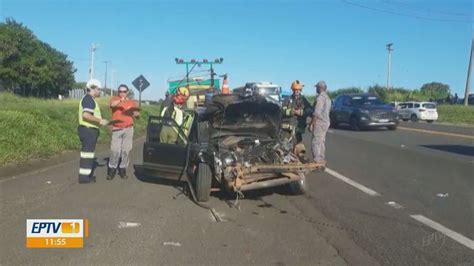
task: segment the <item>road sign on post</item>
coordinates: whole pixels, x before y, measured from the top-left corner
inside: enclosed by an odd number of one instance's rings
[[[141,107],[141,95],[144,90],[148,87],[149,87],[150,84],[143,75],[141,75],[137,77],[132,83],[134,86],[139,92],[139,107]]]

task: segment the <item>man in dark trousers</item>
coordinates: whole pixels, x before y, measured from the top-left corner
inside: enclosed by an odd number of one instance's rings
[[[291,129],[289,130],[294,132],[295,140],[294,152],[301,160],[306,160],[305,156],[306,150],[304,145],[302,141],[302,136],[305,131],[307,124],[307,118],[311,116],[313,109],[311,105],[307,99],[301,93],[304,86],[299,80],[295,80],[291,85],[293,93],[289,99],[284,103],[282,108],[284,120],[287,121],[290,119],[289,125],[283,124]]]
[[[102,118],[99,105],[94,99],[100,95],[101,83],[97,79],[92,79],[87,82],[86,87],[87,93],[80,102],[78,115],[79,119],[78,135],[81,142],[79,177],[79,183],[83,184],[88,183],[93,183],[96,181],[93,175],[93,171],[96,143],[99,136],[99,126],[104,126],[108,125],[108,121]]]

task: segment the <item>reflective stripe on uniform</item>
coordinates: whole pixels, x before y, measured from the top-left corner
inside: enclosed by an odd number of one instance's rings
[[[292,130],[296,127],[294,125],[290,125],[290,124],[283,123],[282,125],[281,123],[281,128],[284,129]]]
[[[79,174],[82,175],[90,175],[92,173],[92,169],[80,168],[79,170]]]
[[[92,110],[88,108],[83,108],[82,106],[82,102],[85,96],[84,96],[79,103],[79,111],[78,115],[79,125],[84,126],[90,128],[99,128],[98,126],[83,119],[83,112],[87,111],[88,112],[92,112],[94,117],[99,118],[97,119],[102,119],[100,108],[97,102],[96,102],[94,98],[95,106],[94,110]]]
[[[176,122],[178,126],[181,126],[183,122],[183,111],[180,109],[176,107],[175,106],[171,114],[171,118]],[[161,116],[164,117],[168,108],[169,107],[164,107],[161,113]]]
[[[80,152],[80,157],[86,159],[93,159],[95,155],[95,153],[93,152]]]

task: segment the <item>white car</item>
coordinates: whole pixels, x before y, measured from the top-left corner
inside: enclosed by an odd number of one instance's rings
[[[429,124],[438,119],[438,115],[435,103],[431,102],[401,102],[397,104],[397,108],[400,119],[406,121],[410,120],[413,122],[417,122],[421,120],[427,121]]]

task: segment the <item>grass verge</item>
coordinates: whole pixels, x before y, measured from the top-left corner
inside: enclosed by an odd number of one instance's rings
[[[54,100],[46,100],[34,98],[23,98],[7,93],[0,93],[0,127],[2,131],[0,135],[0,167],[9,164],[25,162],[32,159],[41,159],[68,150],[79,150],[80,142],[77,135],[78,119],[78,112],[79,100],[66,100],[62,101]],[[158,113],[159,106],[142,106],[141,117],[135,122],[135,136],[143,135],[149,115]],[[111,119],[111,112],[108,106],[108,98],[98,99],[103,117],[107,119]],[[111,135],[111,130],[107,128],[101,128],[101,132],[98,143],[106,143],[110,141]]]
[[[452,105],[438,105],[437,108],[439,119],[438,117],[438,122],[442,122],[446,123],[463,125],[474,126],[474,106]]]

